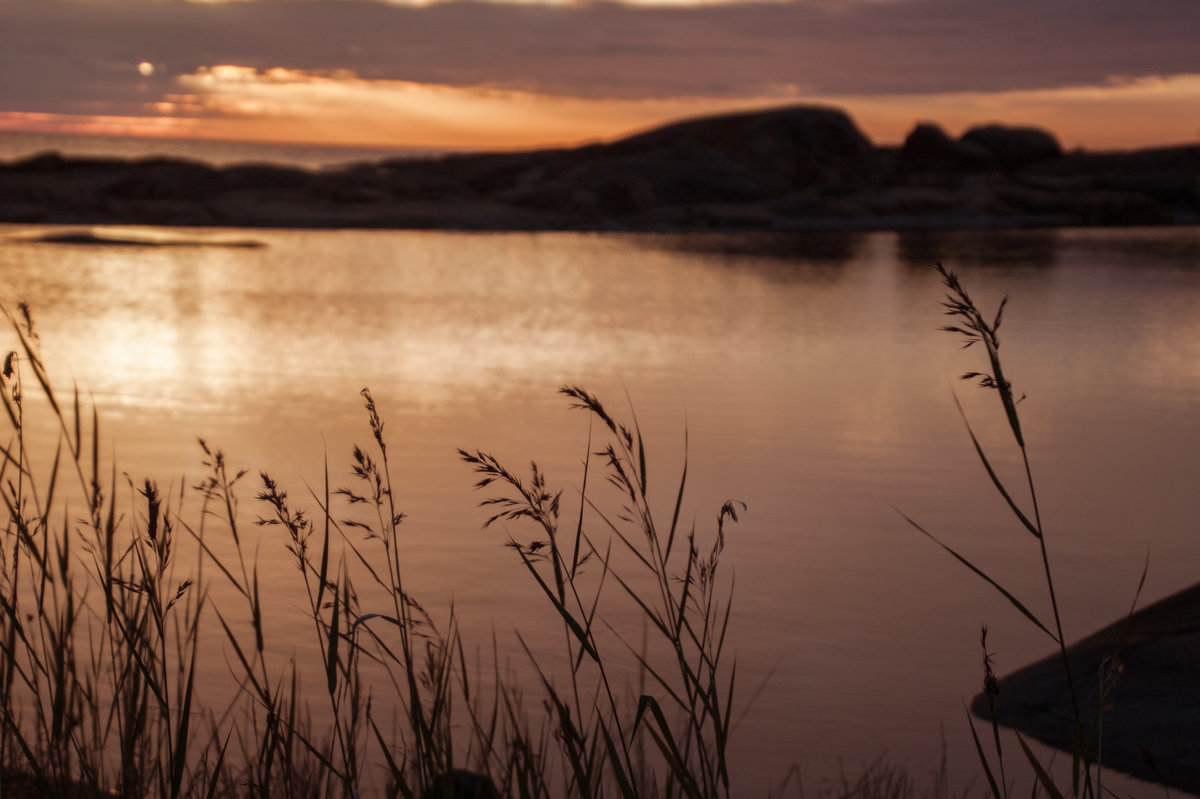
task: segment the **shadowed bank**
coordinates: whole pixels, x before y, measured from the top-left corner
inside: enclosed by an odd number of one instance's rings
[[[1067,650],[1078,694],[1086,698],[1088,715],[1098,712],[1103,720],[1095,750],[1104,767],[1200,795],[1200,684],[1195,677],[1200,671],[1200,584],[1165,598],[1077,642]],[[1061,660],[1054,655],[1023,668],[999,680],[995,706],[995,720],[1047,744],[1070,752],[1074,744],[1068,688]],[[973,712],[984,719],[993,717],[985,695],[979,694],[970,705]]]
[[[761,231],[862,230],[1192,224],[1200,220],[1200,145],[1111,153],[1064,152],[1054,134],[1034,127],[977,126],[954,140],[933,122],[917,125],[900,148],[874,146],[842,110],[818,107],[789,108],[688,120],[613,142],[566,149],[389,160],[315,172],[259,163],[219,168],[193,161],[158,158],[130,161],[42,154],[0,166],[0,222],[51,224],[132,224],[194,226],[508,230]]]

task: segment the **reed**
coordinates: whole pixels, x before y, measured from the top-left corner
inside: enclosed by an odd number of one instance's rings
[[[1091,713],[1086,713],[1079,698],[1058,602],[1054,573],[1046,544],[1049,531],[1045,528],[1039,507],[1038,491],[1018,410],[1019,400],[1001,362],[999,330],[1008,298],[1002,299],[994,315],[983,314],[955,273],[940,264],[936,265],[946,293],[942,308],[953,321],[941,330],[960,336],[966,349],[977,345],[986,355],[985,371],[968,371],[960,378],[997,393],[1009,433],[1021,459],[1023,486],[1015,487],[1000,476],[955,397],[956,404],[974,449],[994,489],[1005,502],[1017,527],[1035,541],[1050,610],[1048,617],[1035,613],[1028,604],[974,563],[907,515],[905,520],[995,589],[1026,619],[1055,643],[1070,694],[1072,744],[1069,785],[1059,785],[1051,775],[1050,765],[1042,763],[1019,733],[1015,733],[1022,760],[1035,778],[1035,790],[1044,789],[1050,796],[1097,797],[1104,794],[1099,739],[1104,701],[1099,702]],[[1013,793],[994,706],[999,684],[994,673],[986,626],[981,631],[980,644],[983,651],[983,694],[991,712],[990,755],[968,711],[972,737],[991,795],[1005,799]],[[1110,675],[1096,687],[1102,698],[1112,688]],[[1146,574],[1144,569],[1129,614],[1133,614]]]
[[[555,738],[566,769],[566,795],[591,797],[614,791],[620,796],[717,797],[731,794],[726,754],[733,712],[736,663],[725,664],[725,647],[731,607],[728,592],[719,580],[719,562],[725,546],[725,528],[746,506],[734,500],[724,502],[717,514],[712,539],[702,544],[694,528],[684,529],[680,522],[686,484],[686,465],[678,481],[673,509],[666,523],[657,518],[647,494],[649,482],[648,459],[640,428],[617,421],[594,395],[577,386],[560,389],[576,408],[587,411],[608,439],[597,452],[607,483],[616,489],[621,504],[615,516],[593,503],[586,490],[592,447],[584,469],[584,490],[574,525],[560,530],[561,491],[551,492],[535,463],[524,480],[487,453],[460,451],[460,457],[482,476],[476,487],[501,489],[482,503],[493,510],[484,527],[501,522],[527,522],[538,538],[508,539],[519,563],[560,616],[563,624],[563,644],[570,666],[568,686],[560,689],[539,666],[538,670],[559,730]],[[614,666],[597,631],[602,595],[611,580],[621,596],[634,604],[647,629],[669,653],[669,666],[647,657],[647,646],[618,635],[617,646],[634,656],[654,690],[638,694],[632,718],[614,687]],[[648,737],[667,767],[661,774],[648,766],[646,757],[637,744],[639,734]],[[589,587],[581,579],[581,568],[594,557],[602,577]],[[617,567],[614,546],[631,556],[637,576]],[[585,524],[588,509],[593,511],[601,529],[600,537]]]
[[[470,667],[453,608],[430,614],[405,587],[403,525],[382,419],[370,391],[362,391],[371,445],[352,449],[350,485],[332,486],[327,466],[323,484],[297,500],[270,475],[234,468],[220,449],[199,441],[204,477],[169,499],[152,481],[119,483],[115,465],[102,466],[99,418],[75,390],[64,403],[51,385],[28,307],[7,315],[18,345],[6,356],[0,387],[11,431],[0,465],[0,493],[8,511],[0,571],[0,765],[43,796],[199,797],[231,796],[548,797],[721,797],[733,792],[726,754],[734,717],[736,665],[726,652],[732,584],[719,569],[728,529],[746,508],[733,500],[717,507],[707,535],[683,523],[687,465],[676,479],[673,503],[660,518],[648,496],[650,458],[637,425],[619,422],[594,395],[574,386],[561,390],[571,406],[587,412],[601,444],[589,438],[580,494],[567,521],[562,498],[535,464],[523,477],[483,451],[459,453],[489,491],[483,527],[507,526],[513,562],[563,626],[559,653],[535,652],[519,637],[536,679],[529,687],[495,665],[490,676]],[[269,633],[279,612],[264,595],[261,546],[257,527],[280,531],[306,606],[314,664],[271,649]],[[233,698],[220,707],[196,699],[202,648],[222,646]],[[636,612],[641,624],[618,631],[605,610],[616,603]],[[636,692],[628,688],[626,665],[632,656],[640,671]],[[250,491],[257,513],[241,508]]]
[[[100,468],[98,419],[83,410],[77,389],[66,406],[53,391],[37,349],[38,338],[29,309],[22,304],[16,315],[6,312],[20,346],[6,356],[0,383],[4,406],[12,431],[0,464],[0,493],[7,511],[0,588],[0,764],[21,763],[42,795],[176,796],[209,793],[219,757],[195,759],[198,713],[193,706],[199,624],[204,603],[203,589],[192,576],[177,578],[175,556],[178,532],[170,506],[153,482],[127,486],[129,514],[119,513],[116,469],[105,475]],[[27,414],[38,404],[47,406],[58,435],[47,462],[36,460]],[[30,383],[39,394],[26,395]]]
[[[0,462],[0,492],[9,515],[0,544],[0,768],[19,777],[34,795],[62,797],[360,797],[659,797],[701,799],[738,796],[727,761],[735,708],[741,709],[736,659],[728,651],[733,582],[722,566],[728,533],[747,508],[735,499],[719,503],[703,528],[687,522],[687,464],[670,477],[659,477],[636,420],[625,422],[583,387],[565,386],[560,394],[590,420],[578,495],[566,499],[536,464],[518,472],[484,450],[458,450],[482,492],[482,527],[501,531],[514,566],[561,628],[557,652],[538,651],[517,633],[534,679],[525,685],[501,666],[495,637],[491,670],[471,667],[454,608],[430,613],[409,590],[405,579],[404,524],[382,417],[370,391],[362,390],[370,443],[352,449],[349,485],[333,485],[328,464],[321,484],[297,498],[270,475],[233,467],[220,449],[200,440],[203,479],[169,497],[151,481],[119,483],[115,465],[101,467],[99,415],[74,390],[65,403],[51,386],[28,307],[7,316],[17,343],[5,359],[0,389],[11,431]],[[1001,369],[998,335],[1002,312],[985,319],[952,272],[941,269],[954,331],[988,352],[988,371],[964,375],[997,392],[1024,467],[1031,509],[1026,511],[999,477],[968,424],[971,440],[992,482],[1039,551],[1053,612],[1045,621],[996,581],[910,519],[911,523],[987,581],[1058,645],[1069,668],[1034,482],[1012,388]],[[268,645],[278,609],[264,598],[261,552],[260,527],[281,533],[304,607],[313,660],[303,662]],[[922,788],[902,769],[881,759],[826,792],[841,797],[949,796],[944,767]],[[221,705],[197,700],[201,650],[215,643],[225,648],[231,699]],[[1088,724],[1077,703],[1073,795],[1096,796]],[[990,791],[1009,796],[998,727],[993,724],[995,761],[975,737]],[[1058,790],[1022,741],[1029,762],[1052,795]],[[671,499],[656,506],[649,489],[662,479]],[[638,666],[634,688],[624,663]]]

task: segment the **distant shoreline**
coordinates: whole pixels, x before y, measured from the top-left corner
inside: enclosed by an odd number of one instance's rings
[[[608,144],[513,153],[452,154],[419,158],[393,158],[319,170],[269,164],[212,165],[178,158],[88,158],[48,153],[0,164],[0,222],[53,225],[127,224],[187,227],[659,232],[714,231],[790,232],[1018,228],[1200,224],[1200,145],[1111,153],[1064,152],[1052,133],[1028,127],[980,126],[954,140],[933,123],[919,124],[900,147],[875,147],[838,108],[793,107],[683,121]]]
[[[7,130],[0,130],[0,164],[18,162],[51,152],[57,153],[68,159],[106,159],[139,160],[150,158],[167,158],[198,161],[211,166],[222,167],[248,163],[273,163],[294,168],[316,170],[392,158],[422,158],[442,156],[460,151],[441,148],[368,146],[155,137],[116,136]]]

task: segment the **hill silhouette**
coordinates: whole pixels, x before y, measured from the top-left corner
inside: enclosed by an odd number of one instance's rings
[[[758,112],[722,115],[678,122],[606,144],[513,153],[462,154],[420,159],[398,159],[315,171],[259,163],[220,168],[189,160],[68,158],[51,152],[0,165],[0,222],[57,224],[143,224],[189,226],[587,230],[821,230],[1181,224],[1200,223],[1200,145],[1122,152],[1064,152],[1053,134],[1035,127],[977,126],[955,140],[934,123],[919,123],[900,147],[876,147],[841,109],[796,106]]]

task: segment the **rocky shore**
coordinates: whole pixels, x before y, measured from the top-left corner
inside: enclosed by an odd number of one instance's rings
[[[1065,152],[1053,134],[1039,129],[989,125],[973,128],[956,140],[931,122],[918,125],[900,147],[875,147],[841,110],[816,107],[789,108],[684,121],[614,142],[577,148],[385,161],[316,172],[259,163],[218,168],[177,158],[134,160],[67,158],[52,152],[0,165],[0,223],[119,224],[255,227],[582,230],[761,230],[777,231],[1188,224],[1200,223],[1200,145],[1111,153]]]
[[[1145,780],[1200,795],[1200,681],[1195,677],[1200,669],[1200,583],[1159,601],[1091,635],[1068,648],[1075,689],[1082,705],[1081,711],[1089,722],[1099,713],[1101,719],[1099,747],[1103,768],[1118,770]],[[995,704],[996,720],[1044,743],[1071,752],[1074,744],[1073,710],[1061,655],[1056,653],[1000,679]],[[976,696],[970,709],[989,722],[992,715],[985,695]]]

